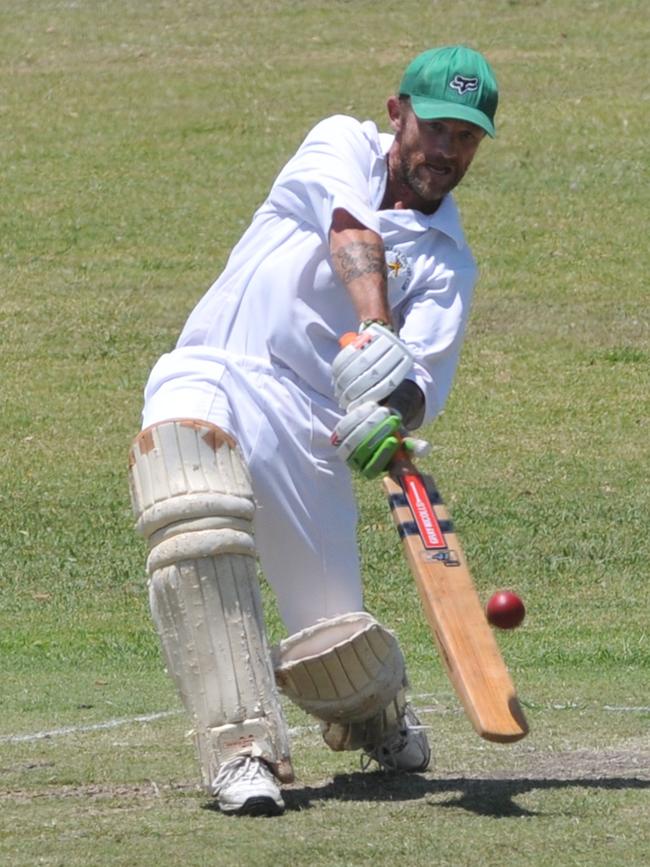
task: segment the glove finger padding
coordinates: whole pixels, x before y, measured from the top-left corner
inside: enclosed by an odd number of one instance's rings
[[[336,399],[342,408],[349,409],[361,402],[371,400],[380,401],[393,392],[411,370],[413,363],[413,358],[407,346],[394,334],[388,329],[375,323],[366,328],[356,339],[341,350],[334,359],[332,366],[332,380]]]
[[[388,407],[379,405],[373,401],[368,401],[347,413],[336,426],[331,438],[332,443],[338,450],[342,458],[354,469],[358,471],[366,478],[374,478],[385,470],[401,444],[401,415]]]

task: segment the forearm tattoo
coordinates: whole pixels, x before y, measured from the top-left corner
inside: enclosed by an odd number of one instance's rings
[[[385,280],[387,272],[383,247],[375,243],[365,242],[350,242],[333,253],[333,263],[340,278],[346,286],[358,279],[371,274],[380,274]]]

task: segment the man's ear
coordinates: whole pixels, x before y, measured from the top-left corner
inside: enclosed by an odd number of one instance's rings
[[[387,101],[387,109],[391,127],[396,134],[400,131],[402,124],[402,106],[397,96],[390,96]]]

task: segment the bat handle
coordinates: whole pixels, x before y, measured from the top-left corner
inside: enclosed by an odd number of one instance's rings
[[[397,476],[414,470],[414,465],[410,455],[404,445],[400,445],[400,446],[395,453],[389,465],[389,471],[392,476]],[[403,441],[403,436],[399,438]]]
[[[360,335],[356,332],[345,332],[339,339],[339,344],[341,348],[344,348],[355,341]]]

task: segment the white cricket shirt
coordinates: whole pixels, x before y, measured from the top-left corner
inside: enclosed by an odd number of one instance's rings
[[[338,339],[345,332],[357,330],[359,324],[351,300],[331,265],[328,240],[333,211],[341,207],[382,236],[386,250],[390,304],[399,333],[415,355],[416,364],[410,377],[422,388],[426,399],[425,422],[431,420],[442,408],[450,390],[467,321],[477,269],[464,235],[453,196],[447,195],[433,216],[410,210],[379,210],[387,182],[387,154],[394,137],[379,133],[375,124],[335,115],[317,124],[279,175],[268,196],[230,256],[225,269],[191,313],[176,345],[186,370],[189,356],[243,356],[293,371],[308,387],[332,403],[331,362],[339,350]]]

